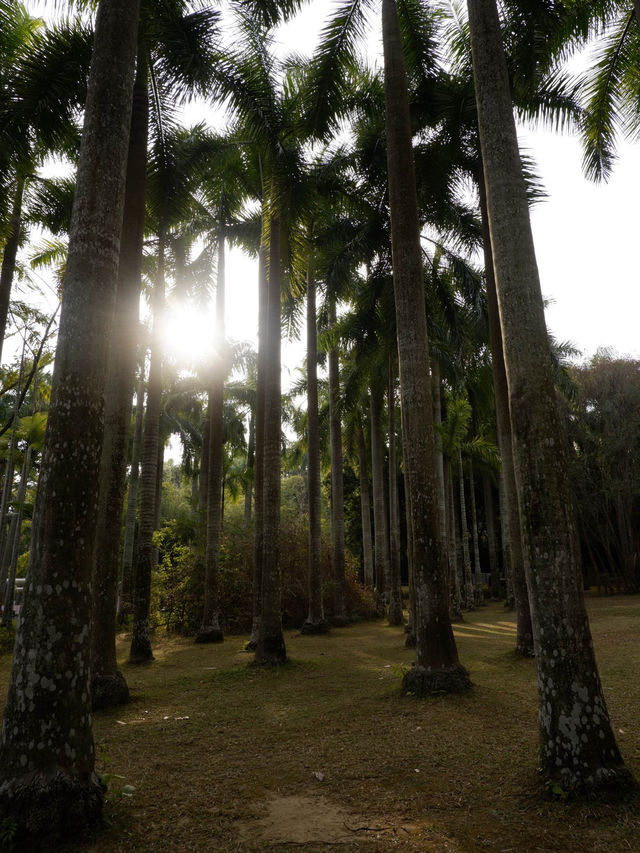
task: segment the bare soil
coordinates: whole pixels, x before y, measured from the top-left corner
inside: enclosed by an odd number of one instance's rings
[[[640,808],[637,799],[614,806],[545,800],[536,773],[537,720],[535,662],[514,657],[515,629],[512,616],[493,603],[470,614],[455,629],[462,662],[469,669],[474,686],[469,694],[418,699],[400,696],[401,675],[414,659],[414,652],[404,648],[404,631],[377,622],[355,625],[318,636],[285,635],[291,663],[274,669],[248,666],[252,656],[242,649],[247,637],[227,637],[222,645],[196,645],[190,638],[156,637],[153,664],[126,666],[127,637],[120,638],[120,659],[134,701],[122,708],[96,713],[94,727],[100,771],[111,775],[105,815],[107,824],[94,838],[64,849],[113,853],[137,851],[211,851],[217,853],[364,851],[497,851],[584,853],[640,851]],[[640,779],[640,599],[636,597],[591,598],[589,603],[597,655],[609,708],[623,756]],[[0,658],[0,679],[5,689],[11,659]]]

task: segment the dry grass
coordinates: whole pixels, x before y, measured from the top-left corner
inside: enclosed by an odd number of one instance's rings
[[[401,668],[411,664],[413,653],[403,648],[403,632],[377,623],[360,624],[317,638],[286,633],[290,664],[274,672],[248,667],[250,657],[242,651],[243,638],[229,637],[221,647],[202,647],[184,639],[168,639],[156,645],[156,663],[142,668],[123,667],[135,700],[128,707],[96,715],[95,734],[99,752],[107,757],[109,770],[137,788],[131,800],[110,792],[105,813],[111,825],[80,848],[95,851],[320,851],[331,850],[468,851],[640,851],[640,808],[636,802],[618,806],[579,805],[544,801],[535,776],[537,731],[534,663],[513,658],[514,628],[510,615],[495,604],[469,615],[456,630],[461,656],[476,685],[470,695],[419,701],[398,696]],[[640,698],[640,601],[635,597],[590,600],[594,637],[609,707],[625,759],[640,778],[640,735],[636,724]]]

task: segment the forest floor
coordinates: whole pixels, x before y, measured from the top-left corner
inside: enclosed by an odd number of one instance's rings
[[[461,660],[470,670],[474,686],[470,694],[419,700],[399,695],[401,673],[414,659],[414,650],[405,650],[403,631],[380,622],[356,624],[321,637],[303,637],[291,630],[285,633],[290,664],[275,670],[253,668],[243,647],[246,637],[229,636],[221,646],[200,646],[185,638],[156,638],[154,663],[141,667],[126,666],[126,637],[120,637],[119,650],[133,700],[128,706],[96,714],[94,728],[100,773],[112,774],[105,811],[107,826],[91,841],[64,849],[114,853],[137,851],[211,851],[215,853],[357,851],[567,851],[640,851],[640,801],[614,805],[580,804],[545,800],[536,775],[537,717],[534,661],[513,657],[515,628],[512,616],[496,603],[469,614],[455,629]],[[624,758],[640,780],[640,601],[638,597],[589,598],[595,644],[610,713]],[[6,683],[10,662],[7,655],[0,662],[1,682]]]

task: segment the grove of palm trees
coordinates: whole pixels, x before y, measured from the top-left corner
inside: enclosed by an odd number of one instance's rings
[[[523,0],[343,0],[311,6],[302,0],[72,0],[56,3],[0,1],[0,683],[5,701],[0,750],[0,850],[358,850],[629,850],[638,845],[638,595],[640,591],[640,361],[609,347],[586,353],[549,332],[530,211],[544,218],[545,177],[520,141],[523,126],[552,128],[581,140],[585,181],[612,178],[620,139],[638,134],[640,7],[630,0],[542,2]],[[289,38],[321,13],[309,56]],[[244,320],[246,341],[228,334]]]

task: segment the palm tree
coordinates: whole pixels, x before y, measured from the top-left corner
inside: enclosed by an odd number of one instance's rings
[[[551,358],[527,203],[497,9],[495,0],[468,0],[478,116],[501,325],[508,382],[514,456],[526,575],[532,614],[539,690],[541,742],[540,759],[546,782],[572,794],[614,793],[636,784],[621,758],[611,726],[596,665],[584,602],[581,568],[568,479],[566,444],[556,403]]]
[[[64,835],[82,832],[100,818],[104,790],[95,772],[90,699],[90,587],[97,503],[97,488],[103,429],[102,418],[109,336],[113,316],[125,183],[125,169],[133,87],[139,3],[120,0],[102,0],[99,6],[79,166],[49,418],[36,504],[27,590],[16,641],[12,674],[4,719],[5,731],[0,750],[0,814],[16,828],[15,838],[26,846],[56,841]],[[42,633],[42,624],[47,626],[46,640]],[[52,704],[52,692],[61,698]]]

